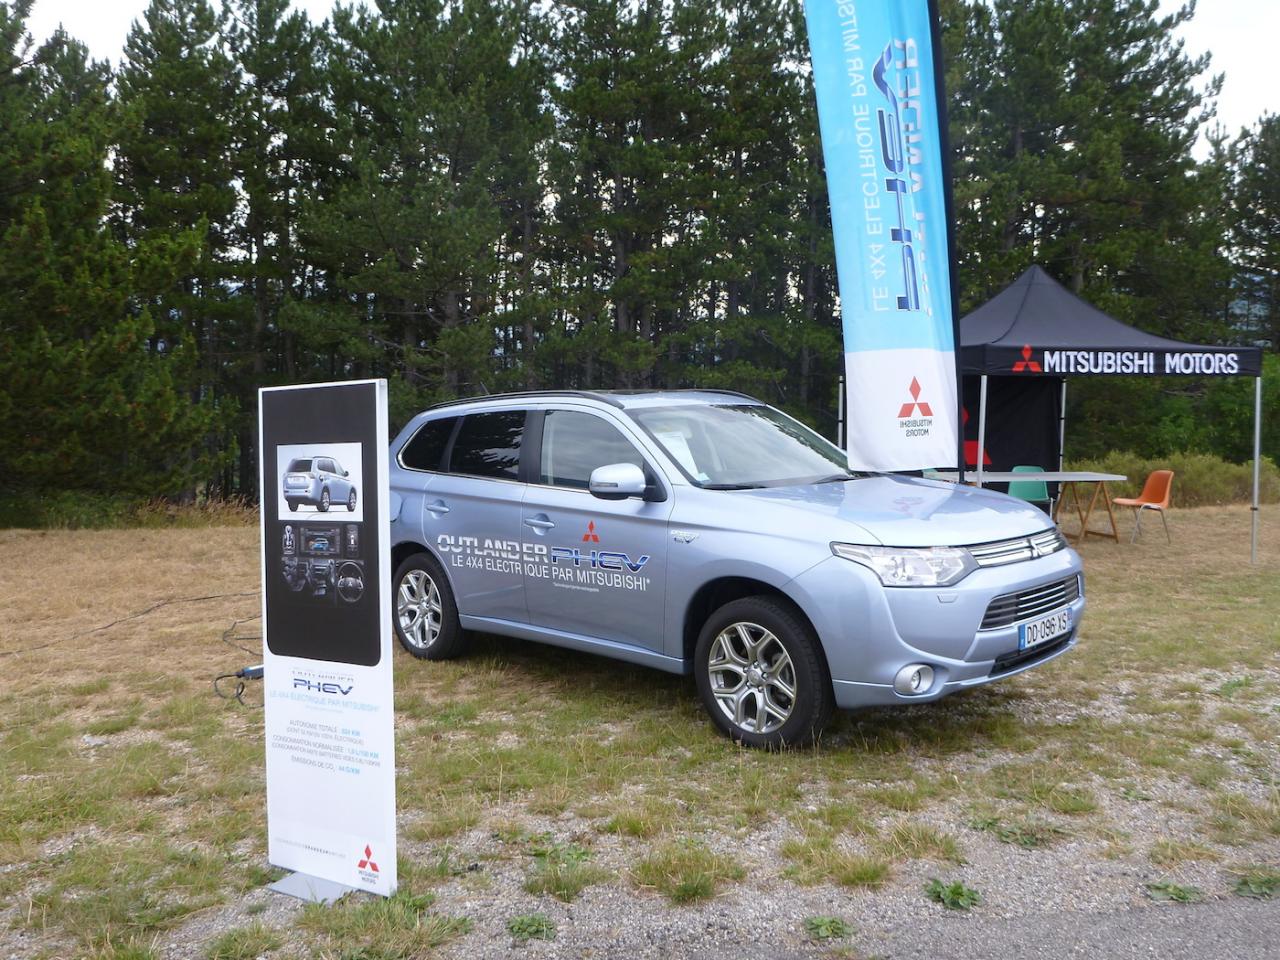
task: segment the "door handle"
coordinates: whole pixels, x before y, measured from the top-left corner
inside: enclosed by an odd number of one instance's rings
[[[556,524],[548,519],[545,514],[540,514],[533,517],[524,519],[524,524],[542,532],[552,529]]]
[[[426,505],[426,509],[433,514],[445,514],[449,512],[451,508],[447,506],[443,500],[438,499],[434,502]]]

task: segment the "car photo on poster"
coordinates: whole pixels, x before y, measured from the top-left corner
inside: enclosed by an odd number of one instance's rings
[[[277,470],[279,478],[280,516],[298,517],[337,511],[353,520],[363,520],[362,496],[362,463],[360,443],[335,443],[330,444],[292,444],[277,447]]]

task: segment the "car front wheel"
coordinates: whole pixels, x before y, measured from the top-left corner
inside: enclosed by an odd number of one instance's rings
[[[438,562],[428,553],[419,553],[406,558],[399,566],[394,576],[395,631],[402,646],[415,657],[436,660],[449,659],[464,652],[465,636],[459,622],[456,604],[449,584]]]
[[[750,747],[773,749],[811,744],[820,734],[835,706],[829,674],[813,630],[790,605],[765,597],[748,597],[724,605],[707,620],[700,634],[695,654],[695,675],[700,696],[715,725],[734,740]]]
[[[349,512],[353,512],[356,510],[357,502],[357,491],[352,487],[347,500],[347,508]]]

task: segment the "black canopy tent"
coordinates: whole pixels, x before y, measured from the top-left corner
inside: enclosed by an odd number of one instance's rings
[[[1054,458],[1060,470],[1065,430],[1066,377],[1075,375],[1180,376],[1254,376],[1255,382],[1253,517],[1253,556],[1256,563],[1258,493],[1261,430],[1262,356],[1261,348],[1190,344],[1150,334],[1123,323],[1075,296],[1037,265],[1033,265],[1007,288],[960,320],[960,366],[964,380],[965,411],[976,398],[978,409],[975,441],[966,441],[966,458],[975,464],[980,485],[984,467],[1007,470],[1013,463],[1002,463],[987,453],[988,378],[1000,378],[996,406],[1017,424],[1005,431],[999,457],[1007,457],[1020,446],[1031,446],[1034,458],[1017,461],[1051,467]],[[1036,428],[1052,415],[1057,417],[1057,448]],[[974,433],[966,417],[966,432]]]

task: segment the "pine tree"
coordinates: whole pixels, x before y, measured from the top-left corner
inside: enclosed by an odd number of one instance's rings
[[[240,452],[236,487],[251,491],[256,486],[256,390],[280,379],[297,380],[297,357],[293,342],[280,330],[279,315],[305,299],[306,267],[297,248],[296,239],[302,197],[314,191],[316,179],[331,162],[331,148],[324,136],[323,71],[317,60],[318,34],[302,12],[290,12],[290,0],[236,0],[227,4],[226,45],[237,79],[229,132],[232,168],[239,183],[240,202],[228,226],[230,248],[238,252],[228,265],[229,311],[220,333],[224,346],[220,375],[239,402],[236,432]]]
[[[1272,351],[1280,352],[1280,116],[1270,114],[1262,117],[1254,128],[1244,132],[1233,146],[1235,181],[1233,192],[1233,213],[1232,236],[1236,257],[1236,290],[1235,319],[1243,328],[1242,332],[1266,343]]]
[[[175,494],[213,464],[186,456],[207,430],[211,412],[206,404],[189,405],[174,385],[185,361],[180,351],[161,355],[148,348],[155,325],[136,295],[151,285],[165,282],[194,257],[194,246],[178,241],[128,248],[103,227],[112,185],[106,163],[113,132],[106,65],[88,62],[86,49],[61,33],[34,51],[23,25],[28,3],[0,6],[0,121],[9,134],[0,211],[0,359],[0,441],[7,482],[28,490],[87,489],[100,493]]]
[[[224,365],[236,316],[226,281],[235,274],[234,224],[238,201],[233,160],[231,126],[235,102],[235,80],[231,63],[218,45],[223,20],[205,0],[153,0],[129,34],[118,80],[121,125],[113,164],[117,183],[114,217],[119,236],[135,247],[198,239],[200,252],[187,271],[147,301],[156,329],[151,341],[155,350],[179,350],[191,360],[182,385],[192,403],[213,403],[221,414],[217,432],[207,443],[204,457],[236,452],[232,427],[238,408],[235,391],[226,385]],[[208,478],[210,493],[228,492],[227,478],[221,474]]]

